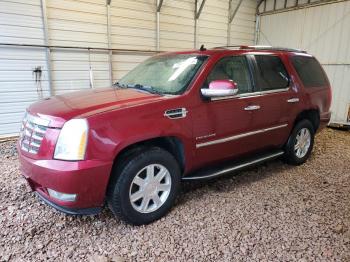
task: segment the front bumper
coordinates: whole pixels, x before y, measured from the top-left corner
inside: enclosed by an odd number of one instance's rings
[[[18,147],[20,166],[21,172],[29,184],[32,190],[36,192],[43,201],[53,207],[68,214],[95,214],[100,210],[104,203],[106,190],[112,166],[112,162],[93,160],[77,161],[73,162],[69,161],[53,160],[40,160],[32,159],[22,154]],[[76,201],[61,201],[55,198],[51,198],[46,188],[50,188],[56,191],[69,194],[77,194]]]
[[[100,213],[102,209],[102,207],[88,208],[70,208],[62,206],[59,205],[54,203],[47,199],[42,195],[40,193],[36,192],[36,194],[43,202],[61,212],[71,215],[94,215]]]

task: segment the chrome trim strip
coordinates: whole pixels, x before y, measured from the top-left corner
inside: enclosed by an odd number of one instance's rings
[[[28,114],[27,113],[25,121],[26,119],[27,121],[37,125],[42,126],[48,127],[48,126],[50,122],[50,120],[45,119],[41,118]]]
[[[213,97],[209,100],[214,101],[225,100],[233,98],[237,98],[240,96],[238,95],[233,95],[235,96],[231,96],[219,97]]]
[[[197,137],[196,136],[196,140],[199,140],[212,137],[216,136],[216,133],[212,133],[212,134],[205,135]]]
[[[290,98],[292,99],[288,99],[287,102],[290,103],[295,103],[299,102],[299,98]]]
[[[216,140],[214,140],[197,144],[196,143],[196,148],[199,148],[203,147],[227,142],[235,140],[249,136],[258,134],[270,131],[281,128],[287,127],[288,125],[289,124],[284,124],[282,125],[274,126],[272,127],[258,130],[240,134],[238,135],[228,137]]]
[[[260,105],[251,105],[244,108],[245,111],[250,111],[259,110],[260,109]]]
[[[289,90],[291,88],[289,87],[285,88],[277,89],[273,90],[261,91],[247,93],[239,94],[234,96],[220,97],[211,98],[211,101],[226,100],[226,99],[237,98],[249,98],[253,97],[262,96],[266,94],[277,93],[281,92],[285,92]]]
[[[270,159],[275,158],[284,154],[283,150],[279,152],[275,153],[267,156],[256,159],[252,161],[248,162],[242,164],[218,171],[206,176],[201,176],[187,177],[183,177],[182,180],[192,180],[203,179],[212,178],[218,176],[234,171],[262,162]]]
[[[272,90],[262,91],[260,91],[260,94],[268,94],[272,93],[285,92],[287,91],[291,88],[289,87],[286,88],[276,89]]]
[[[211,98],[217,98],[230,97],[234,96],[238,93],[238,89],[215,89],[203,88],[205,89],[201,89],[201,94],[206,97]]]

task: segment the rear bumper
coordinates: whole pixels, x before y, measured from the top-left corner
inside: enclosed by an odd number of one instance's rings
[[[74,162],[55,160],[37,160],[29,158],[21,154],[21,150],[18,149],[19,154],[20,168],[22,174],[25,178],[33,191],[35,191],[44,202],[59,210],[69,214],[95,214],[104,204],[106,190],[112,165],[112,163],[103,161],[95,160],[78,161]],[[51,197],[48,192],[48,188],[52,189],[59,192],[69,194],[77,194],[75,201],[64,201]]]
[[[327,126],[329,124],[331,117],[331,112],[323,112],[325,113],[321,113],[320,116],[320,123],[318,131],[319,130],[320,130]]]

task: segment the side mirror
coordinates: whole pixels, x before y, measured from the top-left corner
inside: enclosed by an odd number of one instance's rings
[[[210,81],[209,88],[206,89],[204,88],[201,89],[201,93],[204,97],[211,98],[220,97],[224,97],[235,96],[238,92],[238,88],[237,83],[236,83],[231,80],[215,80],[211,82]]]

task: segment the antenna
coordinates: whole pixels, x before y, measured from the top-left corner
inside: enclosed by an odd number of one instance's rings
[[[207,50],[204,46],[204,44],[202,44],[200,48],[200,51],[206,51]]]

